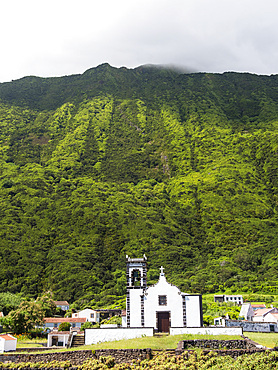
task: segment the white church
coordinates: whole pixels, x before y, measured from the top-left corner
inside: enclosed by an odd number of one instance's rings
[[[145,254],[143,258],[131,258],[126,255],[127,278],[126,318],[124,316],[122,326],[129,328],[153,328],[158,332],[169,332],[170,328],[191,328],[203,326],[202,307],[202,296],[198,294],[192,294],[182,293],[179,288],[167,282],[162,266],[159,279],[155,285],[147,287],[147,259]]]
[[[122,327],[108,327],[85,329],[85,344],[88,345],[104,342],[124,339],[139,338],[143,336],[153,336],[155,332],[163,332],[171,334],[169,335],[186,334],[242,335],[242,328],[238,327],[229,328],[223,327],[203,327],[202,306],[202,296],[198,294],[189,294],[181,292],[179,288],[167,282],[162,266],[159,279],[155,285],[147,287],[147,259],[144,254],[143,258],[131,258],[126,255],[127,298],[126,301],[126,316],[122,316]]]

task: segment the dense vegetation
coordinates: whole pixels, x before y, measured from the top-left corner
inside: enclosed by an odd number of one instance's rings
[[[210,352],[206,354],[203,352],[194,352],[188,356],[186,351],[183,355],[175,356],[163,353],[156,356],[150,360],[139,360],[132,364],[124,363],[116,365],[114,357],[101,357],[98,359],[89,359],[76,368],[79,370],[90,370],[111,369],[126,370],[135,369],[139,370],[144,369],[149,369],[190,370],[200,369],[204,370],[209,369],[213,370],[221,369],[226,370],[255,369],[276,369],[278,357],[276,352],[270,352],[266,352],[240,356],[235,359],[229,356],[218,357],[216,353]],[[41,362],[35,363],[30,362],[26,363],[13,363],[9,362],[5,363],[0,363],[1,368],[6,369],[44,368],[43,369],[49,368],[62,369],[72,368],[70,361],[53,361],[48,363]]]
[[[278,239],[277,205],[278,185],[278,76],[261,76],[234,73],[216,74],[183,74],[171,70],[148,67],[140,67],[133,70],[113,68],[105,64],[79,75],[48,79],[28,77],[13,82],[0,84],[0,247],[0,292],[22,293],[26,297],[36,297],[39,293],[51,290],[56,298],[97,306],[109,305],[125,294],[125,255],[136,256],[147,255],[149,265],[148,282],[155,282],[158,276],[158,267],[163,265],[168,279],[184,291],[201,292],[231,291],[277,293],[278,265],[276,250]]]

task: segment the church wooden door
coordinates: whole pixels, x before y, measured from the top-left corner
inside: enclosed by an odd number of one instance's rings
[[[169,332],[170,321],[169,318],[169,312],[157,312],[158,326],[158,332]]]

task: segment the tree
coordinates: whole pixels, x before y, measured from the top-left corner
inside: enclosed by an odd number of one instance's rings
[[[7,317],[4,317],[1,321],[4,326],[7,327],[17,334],[27,332],[31,330],[35,325],[42,325],[44,316],[44,311],[39,304],[34,301],[29,302],[25,301],[20,304],[18,309],[10,312]]]
[[[57,308],[54,302],[49,293],[37,298],[36,302],[44,312],[44,317],[50,317],[54,315],[56,313],[57,309]]]
[[[72,325],[68,322],[64,322],[60,324],[58,328],[58,331],[69,331],[71,326]]]
[[[2,311],[6,316],[12,310],[16,309],[20,304],[22,302],[23,298],[18,295],[7,292],[8,293],[0,293],[0,311]]]
[[[5,317],[1,319],[2,325],[10,329],[15,333],[21,333],[30,331],[34,326],[39,326],[43,324],[43,318],[46,316],[50,316],[56,311],[56,306],[51,298],[47,295],[40,297],[35,301],[24,301],[19,305],[18,309],[12,311]]]

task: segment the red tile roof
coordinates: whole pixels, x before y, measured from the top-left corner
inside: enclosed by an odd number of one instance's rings
[[[57,305],[68,305],[70,304],[66,301],[55,301],[53,302]]]
[[[6,340],[15,340],[17,339],[12,336],[8,334],[0,334],[0,338],[2,338]]]
[[[63,334],[67,335],[68,334],[69,336],[70,332],[71,331],[50,331],[52,332],[48,333],[48,335],[55,335],[53,336],[59,335],[63,335]]]
[[[47,323],[60,323],[64,322],[75,323],[82,323],[86,322],[86,318],[44,318],[44,322]]]
[[[262,316],[269,312],[270,311],[274,309],[271,308],[266,308],[262,309],[259,309],[255,311],[254,315],[257,316]]]
[[[266,308],[265,304],[251,304],[252,307],[257,308]]]

